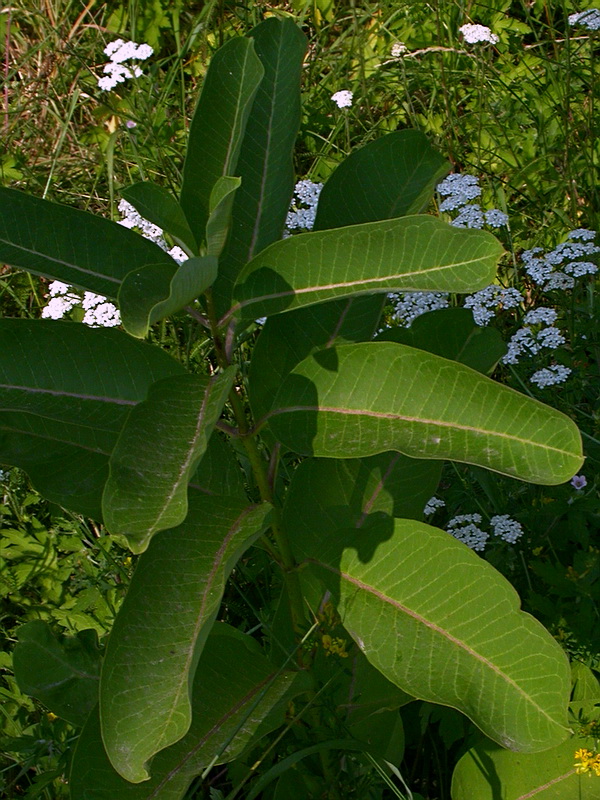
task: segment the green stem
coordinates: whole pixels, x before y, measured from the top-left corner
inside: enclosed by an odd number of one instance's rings
[[[277,550],[277,560],[282,569],[289,603],[293,627],[297,637],[305,633],[306,625],[305,606],[300,584],[297,564],[294,557],[289,540],[282,526],[281,509],[275,502],[268,477],[268,465],[258,447],[254,432],[248,422],[240,388],[234,386],[228,396],[238,427],[240,439],[248,457],[262,500],[269,503],[273,508],[273,518],[271,530]],[[218,327],[212,294],[210,289],[206,292],[207,312],[218,362],[223,369],[230,365],[221,333]],[[271,555],[275,555],[269,542],[264,540]]]

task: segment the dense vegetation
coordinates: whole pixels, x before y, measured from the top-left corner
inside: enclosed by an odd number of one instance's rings
[[[565,0],[356,4],[326,0],[284,3],[28,2],[0,13],[4,79],[0,184],[1,562],[1,790],[10,798],[415,798],[439,800],[600,797],[599,313],[596,299],[600,205],[597,75],[600,11]]]

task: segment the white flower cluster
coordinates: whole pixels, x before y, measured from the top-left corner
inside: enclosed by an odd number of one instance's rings
[[[548,253],[544,253],[542,247],[535,247],[523,253],[521,257],[525,266],[525,270],[531,279],[545,291],[571,289],[575,284],[575,279],[586,275],[597,274],[598,266],[590,261],[577,260],[583,257],[600,253],[600,247],[594,244],[595,231],[584,229],[576,229],[568,234],[567,241],[560,244]]]
[[[180,264],[187,260],[188,256],[180,247],[175,246],[170,249],[163,236],[163,230],[158,226],[150,222],[141,216],[131,204],[122,198],[118,205],[118,209],[123,218],[117,223],[129,229],[138,229],[144,238],[148,239],[156,244],[164,250],[176,261]]]
[[[475,551],[483,551],[489,539],[490,534],[481,528],[482,518],[479,513],[458,515],[449,521],[446,527],[446,531]],[[495,515],[490,519],[491,533],[510,544],[514,544],[523,534],[523,528],[519,522],[505,514],[503,515]]]
[[[498,209],[482,210],[480,204],[470,202],[481,195],[481,189],[479,185],[479,180],[476,176],[465,174],[451,174],[437,185],[437,192],[445,198],[439,206],[441,212],[459,211],[458,216],[449,223],[456,227],[481,229],[485,225],[495,228],[499,228],[508,224],[508,216]]]
[[[469,514],[459,515],[450,520],[446,527],[446,531],[475,551],[483,551],[490,535],[477,526],[482,522],[482,518],[480,514]]]
[[[92,327],[115,327],[121,323],[120,313],[115,305],[102,296],[89,292],[85,292],[82,297],[76,290],[66,284],[59,281],[54,281],[49,286],[49,294],[51,299],[42,311],[42,318],[61,319],[76,306],[81,305],[85,311],[83,323]]]
[[[562,383],[566,380],[571,373],[571,369],[563,365],[556,364],[539,370],[532,375],[529,382],[536,384],[540,388],[544,388]]]
[[[496,284],[491,284],[483,289],[465,298],[464,307],[471,309],[475,323],[480,326],[486,326],[494,316],[496,312],[500,307],[504,310],[508,310],[516,308],[521,304],[523,298],[518,290],[514,288],[505,288]]]
[[[593,8],[573,14],[568,17],[568,21],[571,26],[575,26],[578,25],[586,28],[591,31],[600,30],[600,9]]]
[[[352,106],[353,102],[353,92],[348,90],[342,90],[335,93],[331,96],[331,100],[333,100],[339,108],[348,108]]]
[[[441,499],[434,496],[427,501],[422,513],[426,516],[430,516],[434,514],[437,509],[445,507],[446,503]]]
[[[556,310],[541,307],[530,311],[524,317],[525,325],[514,333],[508,343],[508,350],[501,360],[505,364],[517,364],[523,355],[537,355],[543,348],[553,350],[565,344],[566,339],[559,329],[553,326],[557,316]],[[531,326],[546,326],[534,331]]]
[[[502,515],[496,515],[491,518],[490,523],[492,527],[492,531],[494,535],[499,537],[510,544],[514,544],[523,534],[523,530],[521,524],[506,514]]]
[[[403,327],[409,328],[414,320],[419,316],[428,312],[449,307],[449,293],[419,292],[412,292],[410,293],[389,293],[388,298],[395,306],[392,317],[397,323]]]
[[[460,27],[459,31],[463,36],[467,43],[472,44],[482,42],[488,42],[495,45],[499,40],[499,37],[495,34],[491,32],[490,28],[479,24],[472,24],[468,23]]]
[[[397,41],[392,45],[391,52],[391,56],[394,58],[399,58],[403,56],[408,51],[408,47],[401,41]]]
[[[110,91],[117,85],[129,79],[140,77],[143,73],[140,67],[136,65],[125,66],[124,62],[132,60],[145,60],[153,54],[153,48],[147,44],[138,44],[134,42],[126,42],[120,38],[106,45],[104,52],[110,59],[108,63],[104,65],[103,70],[105,77],[98,79],[97,85],[101,90]]]
[[[294,196],[286,220],[286,230],[283,237],[289,236],[291,230],[298,229],[311,230],[314,224],[320,193],[323,187],[323,183],[315,183],[309,180],[305,179],[296,183],[294,191]]]

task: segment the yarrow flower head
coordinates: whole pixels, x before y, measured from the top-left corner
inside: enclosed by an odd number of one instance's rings
[[[579,491],[587,486],[587,480],[585,475],[575,475],[570,482],[571,486]]]
[[[499,41],[499,37],[491,31],[488,27],[478,24],[472,24],[468,23],[460,27],[459,30],[467,43],[472,44],[484,42],[495,44]]]
[[[297,229],[312,230],[316,216],[318,201],[323,184],[304,179],[296,183],[292,200],[289,211],[286,218],[286,230],[283,237],[289,236],[291,231]]]
[[[479,180],[476,176],[465,174],[450,174],[442,181],[436,187],[439,194],[446,198],[440,205],[440,211],[444,212],[458,209],[481,195],[481,189],[479,185]]]
[[[496,284],[492,284],[471,295],[467,296],[464,303],[464,307],[471,309],[475,323],[480,326],[486,326],[500,307],[504,310],[508,310],[516,308],[520,305],[523,299],[519,291],[514,288],[505,288]]]
[[[571,26],[581,26],[591,31],[600,30],[600,9],[593,8],[573,14],[568,17],[568,21]]]
[[[403,56],[408,50],[407,46],[401,41],[396,41],[393,45],[391,49],[391,54],[393,58],[399,58]]]
[[[392,316],[393,320],[403,327],[409,328],[414,320],[419,316],[428,312],[449,307],[449,293],[419,292],[412,292],[410,293],[389,293],[388,298],[395,306]]]
[[[496,515],[492,517],[490,521],[493,534],[513,545],[523,534],[523,530],[521,524],[507,515]]]
[[[545,291],[570,289],[574,287],[576,278],[598,273],[598,267],[589,260],[581,261],[582,258],[600,253],[600,247],[594,244],[595,232],[587,229],[576,229],[569,233],[566,241],[559,244],[551,251],[545,254],[541,247],[535,247],[522,253],[521,258],[525,266],[525,271],[533,281]]]
[[[565,382],[573,370],[563,365],[555,364],[537,371],[531,376],[530,381],[540,388],[544,388]]]
[[[104,65],[103,70],[105,77],[100,78],[97,83],[98,87],[105,91],[110,91],[117,85],[129,79],[140,77],[143,73],[140,67],[136,65],[125,66],[123,62],[133,60],[145,60],[153,54],[153,48],[147,44],[138,44],[134,42],[126,42],[120,38],[106,45],[104,52],[110,59],[108,63]]]
[[[333,94],[331,98],[336,104],[340,108],[348,108],[352,106],[353,100],[353,92],[348,90],[342,90]]]
[[[458,515],[449,521],[446,528],[447,532],[472,549],[476,551],[484,551],[489,535],[477,526],[483,521],[480,514],[475,513],[471,514]]]
[[[426,516],[430,516],[434,514],[437,509],[445,507],[446,504],[444,500],[433,496],[427,502],[423,510],[423,514]]]

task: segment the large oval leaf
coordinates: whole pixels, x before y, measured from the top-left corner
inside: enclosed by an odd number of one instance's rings
[[[145,766],[154,754],[183,738],[191,722],[191,687],[197,663],[220,605],[226,579],[240,556],[264,529],[268,505],[255,506],[230,497],[209,497],[193,492],[190,498],[190,512],[185,522],[177,528],[157,535],[139,561],[130,588],[113,626],[102,672],[100,700],[104,744],[115,769],[128,780],[138,782],[149,777]]]
[[[226,247],[219,264],[219,276],[212,291],[218,313],[224,313],[230,306],[233,285],[241,269],[254,255],[273,242],[281,238],[292,194],[294,182],[293,152],[300,122],[300,78],[307,41],[300,29],[292,19],[269,17],[249,33],[265,72],[253,103],[242,142],[236,172],[243,180],[234,200],[231,229]]]
[[[241,313],[242,317],[252,319],[341,297],[391,291],[430,291],[469,292],[482,288],[493,280],[497,262],[503,251],[497,239],[488,232],[455,228],[432,216],[417,215],[298,235],[274,243],[249,262],[239,276],[234,292],[236,303],[229,313]]]
[[[374,514],[362,528],[327,529],[306,524],[297,514],[288,522],[297,558],[307,560],[333,594],[344,626],[369,660],[388,679],[413,696],[456,708],[466,714],[486,735],[504,747],[525,752],[538,752],[560,743],[568,735],[567,710],[570,687],[569,665],[563,650],[536,619],[519,610],[519,597],[511,585],[494,569],[464,545],[445,532],[413,520],[395,520]]]
[[[283,724],[287,702],[306,689],[305,673],[283,672],[275,668],[258,652],[252,639],[228,630],[228,626],[217,624],[207,642],[197,669],[193,687],[193,719],[188,733],[177,743],[157,754],[152,764],[152,777],[148,781],[136,784],[128,782],[114,770],[103,747],[98,711],[92,713],[79,739],[73,760],[69,782],[72,800],[181,800],[193,779],[212,763],[225,763],[238,757],[249,743]]]
[[[494,381],[463,365],[417,349],[394,343],[372,342],[346,345],[319,351],[302,362],[284,380],[266,419],[276,439],[298,453],[345,458],[359,457],[393,449],[414,457],[455,460],[477,465],[523,480],[545,484],[559,484],[573,477],[583,462],[581,439],[575,423],[563,414]]]
[[[320,195],[314,229],[319,230],[419,213],[423,210],[431,199],[436,184],[449,170],[451,166],[438,151],[433,148],[424,134],[415,130],[404,130],[390,133],[366,145],[352,153],[339,165],[326,182]],[[340,222],[340,216],[344,217],[345,222]]]
[[[75,511],[102,520],[101,497],[108,474],[108,460],[130,409],[144,399],[149,387],[158,380],[186,372],[182,366],[160,349],[135,340],[118,330],[92,329],[77,323],[43,320],[2,319],[0,323],[0,401],[3,411],[0,427],[0,462],[20,467],[27,471],[37,490],[49,499]]]
[[[176,262],[156,244],[112,221],[83,211],[44,200],[14,189],[0,187],[0,260],[38,275],[57,280],[111,298],[116,297],[122,280],[132,270],[148,264],[159,264],[170,270],[176,266]]]
[[[104,521],[110,532],[126,535],[133,552],[142,553],[155,533],[183,522],[187,513],[187,489],[189,480],[202,458],[212,431],[221,413],[235,376],[235,368],[231,367],[216,376],[186,375],[165,378],[150,387],[147,399],[131,410],[110,458],[109,473],[102,499]]]
[[[216,182],[220,177],[234,174],[247,120],[255,95],[264,73],[263,67],[254,50],[254,42],[248,38],[238,37],[230,40],[214,55],[209,66],[191,125],[184,167],[180,202],[195,240],[199,245],[205,238],[205,231],[210,212],[210,196]]]

